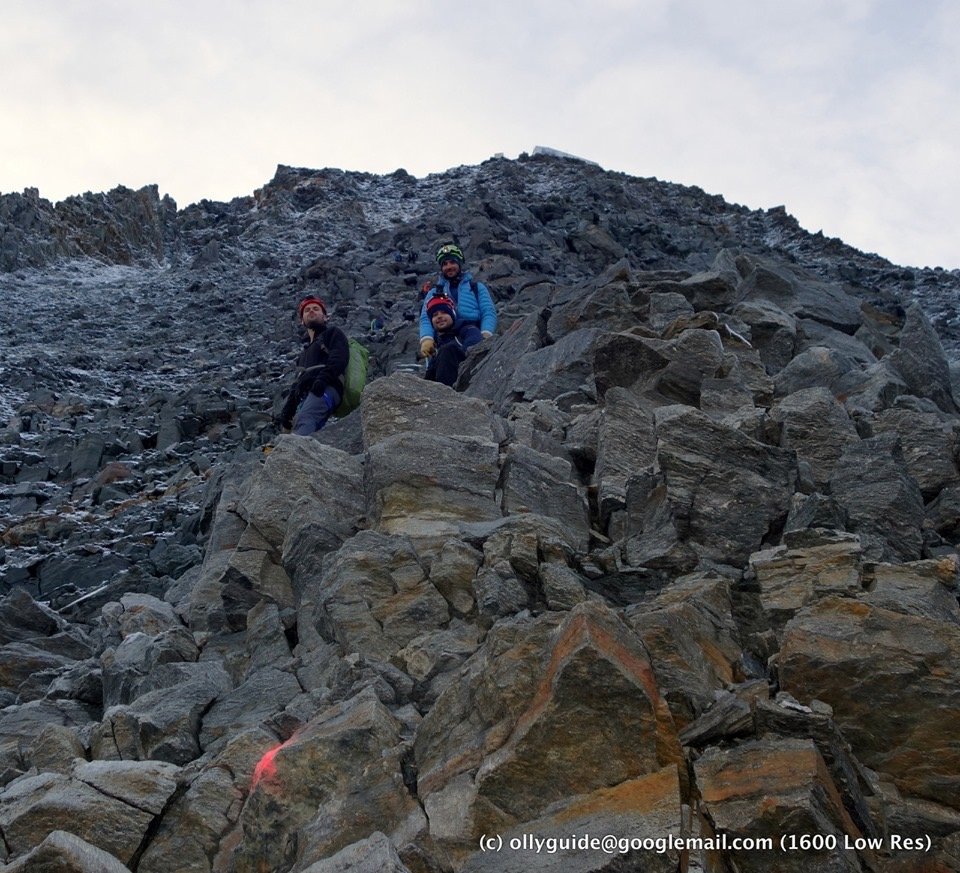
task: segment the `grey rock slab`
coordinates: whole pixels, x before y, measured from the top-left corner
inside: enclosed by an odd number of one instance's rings
[[[281,746],[252,788],[240,818],[240,840],[232,856],[238,870],[264,865],[272,869],[284,869],[296,862],[300,868],[323,859],[379,830],[403,845],[427,827],[422,811],[404,784],[400,765],[401,745],[399,723],[378,700],[370,688],[344,703],[324,710],[295,736]]]
[[[941,410],[954,414],[958,409],[952,390],[949,364],[938,336],[920,305],[914,302],[907,310],[906,317],[900,336],[899,350],[894,355],[895,363],[912,393],[933,400]]]
[[[781,850],[781,835],[793,833],[831,835],[843,845],[844,836],[857,837],[861,834],[847,813],[820,754],[812,740],[770,737],[747,742],[729,749],[710,748],[693,764],[701,796],[698,806],[708,833],[772,838],[773,849],[754,848],[750,851],[733,849],[728,853],[739,871],[759,873],[775,869],[787,873],[799,873],[812,869],[858,873],[864,869],[855,853],[823,850],[786,853]]]
[[[366,390],[361,415],[364,445],[368,449],[385,438],[404,433],[428,433],[438,436],[465,435],[491,440],[495,438],[490,410],[486,403],[479,399],[465,396],[439,383],[426,381],[407,374],[399,373],[384,379],[375,380]]]
[[[417,539],[435,537],[441,545],[447,534],[462,522],[492,520],[503,515],[496,498],[500,469],[498,444],[471,436],[444,437],[431,434],[403,433],[382,440],[371,448],[366,466],[365,484],[370,518],[383,533],[406,535]]]
[[[861,763],[891,778],[902,792],[960,809],[960,760],[952,724],[960,706],[960,686],[957,679],[960,660],[960,628],[955,621],[895,611],[857,599],[833,597],[802,610],[785,628],[778,663],[781,688],[804,704],[815,698],[831,705],[835,721]]]
[[[41,843],[29,852],[2,868],[6,873],[129,873],[130,869],[112,854],[65,830],[53,830]]]
[[[295,516],[300,499],[326,507],[327,514],[350,524],[349,496],[357,494],[361,478],[361,463],[357,458],[308,438],[287,435],[280,438],[261,469],[247,480],[238,507],[239,514],[261,534],[271,546],[278,549],[283,546],[288,525]]]
[[[392,841],[381,832],[375,832],[369,837],[342,849],[331,857],[315,862],[305,869],[301,873],[411,873],[408,867],[404,865]]]
[[[822,490],[829,482],[836,466],[846,446],[859,440],[856,428],[842,404],[824,387],[814,387],[800,390],[785,397],[770,411],[771,419],[781,425],[780,446],[796,451],[798,458],[810,465],[815,484]]]
[[[669,767],[653,774],[622,782],[617,786],[583,794],[555,804],[544,815],[498,834],[500,849],[470,854],[461,870],[467,873],[616,873],[631,870],[642,870],[646,873],[669,873],[682,868],[680,850],[667,848],[659,852],[656,842],[671,834],[678,838],[683,832],[683,814],[677,770]],[[614,838],[613,851],[604,850],[597,842],[607,834]],[[649,840],[653,848],[643,849],[644,842]]]
[[[51,636],[61,630],[64,623],[62,618],[52,610],[45,606],[36,602],[24,588],[16,587],[0,601],[0,644],[29,641],[37,637]]]
[[[67,827],[71,832],[126,863],[132,861],[155,815],[109,796],[82,782],[49,773],[19,780],[7,788],[0,797],[0,827],[3,831],[6,844],[14,855],[28,852],[42,843],[52,831]]]
[[[585,493],[576,483],[572,465],[568,462],[521,445],[512,445],[507,450],[502,483],[502,505],[506,514],[531,513],[554,516],[576,540],[578,551],[587,552],[589,537],[589,509]]]
[[[111,760],[141,760],[152,759],[184,766],[200,755],[198,735],[202,716],[219,693],[219,689],[210,682],[194,681],[178,686],[176,695],[165,689],[143,694],[130,704],[111,707],[105,711],[102,721],[91,737],[92,752],[96,757]]]
[[[751,551],[758,547],[770,529],[785,520],[796,477],[796,461],[792,452],[762,444],[713,421],[699,411],[686,407],[669,407],[658,411],[656,421],[657,443],[657,463],[666,488],[668,500],[679,534],[704,556],[728,564],[743,563]]]
[[[204,749],[215,741],[230,736],[247,728],[256,727],[281,710],[303,691],[294,674],[270,667],[254,673],[235,689],[217,698],[211,708],[202,715],[202,729],[200,733],[200,743]]]
[[[160,761],[92,761],[79,763],[73,769],[73,776],[108,796],[121,800],[131,806],[156,815],[160,814],[177,789],[180,768],[172,764]]]
[[[922,557],[923,539],[921,530],[924,516],[924,506],[919,486],[909,473],[897,434],[888,433],[848,445],[839,459],[830,484],[832,493],[849,518],[851,531],[859,534],[869,555],[877,559],[917,560]]]
[[[843,384],[849,394],[850,388],[849,383],[842,383],[842,379],[852,372],[860,379],[861,369],[855,359],[837,350],[823,346],[813,346],[798,354],[774,376],[776,396],[782,397],[807,388],[824,387],[833,392],[839,392],[839,387]]]
[[[630,477],[652,468],[656,458],[656,437],[653,418],[653,410],[650,405],[623,388],[612,388],[607,392],[598,427],[594,481],[598,488],[598,500],[602,520],[608,519],[610,513],[625,506],[627,482]]]
[[[808,272],[790,265],[764,258],[750,258],[753,268],[745,277],[738,289],[743,299],[748,300],[760,299],[770,301],[795,317],[812,319],[845,331],[854,332],[863,321],[859,302],[838,285],[826,282]]]
[[[301,602],[301,609],[308,603],[312,605],[317,628],[323,638],[337,641],[345,653],[356,652],[375,659],[387,661],[400,649],[421,633],[444,626],[450,619],[449,608],[443,596],[429,580],[414,548],[406,538],[389,536],[372,531],[363,531],[349,541],[325,563],[323,575],[317,586],[306,590]]]
[[[585,402],[595,398],[593,352],[602,336],[601,332],[593,328],[582,328],[564,336],[555,343],[528,353],[515,362],[513,371],[509,378],[509,390],[516,398],[528,401],[539,399],[556,399],[564,395],[575,395]]]
[[[22,761],[23,751],[28,748],[48,725],[62,726],[73,730],[82,731],[90,729],[98,717],[95,708],[73,700],[37,700],[0,709],[0,770],[18,766]]]
[[[919,412],[911,409],[887,409],[879,414],[873,424],[874,434],[893,433],[898,434],[907,469],[925,495],[937,495],[943,488],[960,482],[960,471],[957,464],[957,453],[960,446],[960,429],[956,421],[945,420],[945,415]]]
[[[713,703],[715,694],[734,682],[742,649],[737,626],[734,619],[728,581],[717,575],[704,574],[682,578],[648,602],[628,607],[624,618],[641,639],[650,657],[657,683],[669,705],[678,728],[682,729],[701,714]]]
[[[769,373],[777,373],[787,365],[796,353],[798,326],[797,319],[767,300],[757,300],[739,304],[733,309],[734,315],[748,325],[750,342],[758,351],[761,359]]]
[[[543,347],[546,342],[546,328],[544,311],[538,309],[515,321],[497,341],[496,345],[470,375],[470,382],[465,392],[469,397],[476,397],[491,403],[495,411],[505,414],[521,388],[515,385],[514,375],[519,361]]]

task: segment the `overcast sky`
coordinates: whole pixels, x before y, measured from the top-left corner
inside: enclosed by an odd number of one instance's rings
[[[72,194],[156,183],[182,207],[203,198],[222,200],[249,194],[272,178],[277,164],[385,173],[402,167],[418,177],[501,154],[512,158],[541,144],[585,157],[610,170],[696,186],[753,209],[782,205],[805,226],[905,265],[960,268],[957,213],[960,202],[960,2],[945,0],[521,0],[464,3],[436,0],[179,0],[139,3],[128,0],[0,0],[3,86],[0,92],[0,193],[34,187],[54,202]]]

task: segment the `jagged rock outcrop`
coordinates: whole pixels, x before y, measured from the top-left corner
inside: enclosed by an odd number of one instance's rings
[[[3,354],[2,500],[0,634],[0,860],[8,870],[264,871],[734,870],[918,872],[960,870],[960,768],[953,728],[960,678],[957,544],[960,540],[960,422],[950,364],[953,323],[916,289],[926,277],[948,290],[955,276],[900,269],[803,232],[780,210],[755,214],[698,191],[620,176],[555,157],[493,162],[424,180],[284,168],[253,198],[174,211],[149,191],[79,197],[53,208],[30,193],[3,199],[3,300],[29,343]],[[349,332],[364,335],[377,356],[360,410],[311,438],[277,434],[272,420],[293,355],[291,305],[305,288],[324,294]],[[501,331],[470,353],[455,391],[416,377],[413,315],[431,244],[455,231],[499,300]],[[784,852],[781,837],[814,837]],[[105,264],[52,259],[86,253]],[[92,300],[115,319],[91,317]]]
[[[0,270],[11,271],[28,267],[43,267],[61,258],[91,257],[113,264],[144,264],[162,262],[176,250],[179,232],[176,203],[168,196],[161,197],[155,184],[136,191],[120,186],[105,194],[86,194],[69,198],[55,205],[40,197],[37,189],[28,189],[21,194],[0,195]]]

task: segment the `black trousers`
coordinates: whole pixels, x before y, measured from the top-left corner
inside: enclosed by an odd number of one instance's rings
[[[435,354],[430,358],[425,375],[427,380],[440,382],[451,387],[456,381],[460,365],[465,359],[466,355],[460,342],[456,341],[451,341],[440,346]]]

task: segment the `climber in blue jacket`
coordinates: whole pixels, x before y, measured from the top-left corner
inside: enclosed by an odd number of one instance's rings
[[[474,280],[471,274],[464,270],[464,256],[462,251],[455,243],[444,243],[437,251],[436,260],[440,268],[440,274],[436,283],[425,295],[422,303],[420,317],[420,355],[429,359],[436,351],[437,347],[435,330],[428,312],[428,304],[436,295],[451,298],[456,314],[456,319],[453,328],[457,338],[464,351],[483,340],[493,336],[497,325],[497,315],[491,294],[485,285]]]

